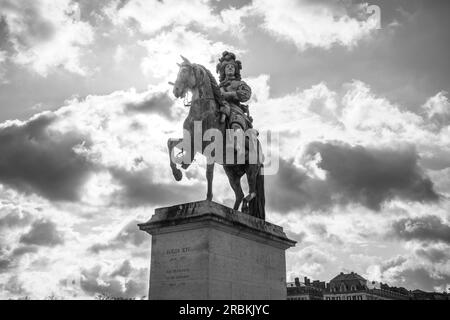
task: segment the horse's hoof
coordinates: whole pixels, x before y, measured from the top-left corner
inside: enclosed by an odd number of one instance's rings
[[[256,193],[252,193],[248,195],[244,198],[244,200],[247,205],[248,208],[248,204],[255,198],[256,198]]]
[[[172,171],[173,173],[173,175],[176,181],[178,182],[182,180],[183,176],[182,172],[178,169],[176,169]]]
[[[181,166],[183,170],[184,169],[185,170],[189,168],[190,165],[188,164],[183,163]]]
[[[244,202],[242,206],[242,212],[248,214],[249,214],[249,208],[248,204]]]

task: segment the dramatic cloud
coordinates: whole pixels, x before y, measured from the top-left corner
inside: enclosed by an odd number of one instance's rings
[[[311,47],[318,47],[329,49],[334,45],[341,45],[352,48],[361,40],[369,36],[377,27],[377,20],[375,16],[369,16],[367,8],[367,5],[354,5],[350,4],[349,7],[343,6],[344,2],[330,1],[331,2],[303,0],[299,1],[291,0],[286,0],[275,2],[268,0],[255,0],[249,8],[244,8],[252,13],[263,17],[263,21],[262,27],[270,33],[282,40],[286,40],[295,44],[299,50],[304,50]],[[353,17],[349,15],[353,12]]]
[[[0,273],[1,273],[7,270],[10,264],[10,260],[6,259],[0,259]]]
[[[226,50],[232,50],[238,54],[242,51],[231,45],[226,44],[222,42],[214,42],[207,38],[204,34],[188,30],[183,27],[177,27],[168,31],[162,32],[149,40],[141,41],[138,43],[147,50],[147,57],[143,59],[141,66],[144,73],[155,78],[163,78],[170,77],[173,82],[179,69],[175,64],[181,61],[180,54],[191,60],[191,62],[202,64],[213,72],[215,69],[215,65],[222,52]]]
[[[102,251],[107,250],[115,250],[119,249],[124,248],[128,245],[137,246],[135,247],[142,245],[146,241],[150,239],[145,232],[140,231],[137,223],[143,223],[134,220],[129,223],[113,238],[106,243],[96,244],[90,247],[89,251],[96,254]]]
[[[401,239],[408,240],[412,240],[436,242],[444,242],[450,244],[450,226],[446,224],[437,216],[431,215],[417,218],[408,218],[399,220],[393,223],[392,227],[392,231],[394,235]]]
[[[450,274],[446,273],[440,272],[439,271],[434,273],[427,269],[419,266],[416,268],[405,269],[397,275],[398,282],[403,284],[407,283],[410,288],[422,288],[422,290],[442,292],[447,292],[447,289],[450,283]]]
[[[31,214],[26,212],[22,213],[17,212],[13,211],[0,218],[0,229],[4,229],[2,228],[8,229],[27,226],[31,223],[32,219],[32,215]],[[1,210],[4,211],[5,209]]]
[[[444,170],[450,168],[450,150],[440,146],[432,145],[427,146],[429,147],[424,147],[425,153],[424,151],[421,160],[421,162],[425,168],[430,169],[434,171],[439,172],[439,176],[434,180],[439,180],[443,177],[446,182],[445,176],[446,174]]]
[[[145,33],[152,34],[166,27],[173,26],[186,26],[191,25],[209,29],[212,28],[223,31],[229,29],[231,20],[227,19],[226,24],[222,21],[221,16],[213,14],[212,9],[207,0],[173,0],[159,1],[153,0],[149,1],[141,0],[132,0],[128,1],[113,1],[105,10],[106,14],[110,17],[115,24],[124,25],[130,28],[136,28]]]
[[[447,97],[447,92],[439,92],[438,94],[431,98],[425,103],[423,107],[426,112],[427,116],[429,120],[432,124],[434,129],[440,130],[445,127],[450,126],[450,103]]]
[[[37,247],[32,245],[33,246],[22,246],[17,248],[13,250],[12,255],[15,257],[19,257],[29,253],[36,253],[38,252],[38,248]],[[63,242],[59,243],[62,244],[62,243]],[[55,240],[54,238],[53,240]]]
[[[297,167],[290,161],[280,159],[279,171],[275,176],[266,176],[266,194],[268,206],[279,212],[288,212],[297,210],[305,207],[320,208],[325,209],[332,205],[330,195],[331,191],[328,185],[323,181],[310,178],[305,171]]]
[[[83,100],[68,101],[66,106],[55,111],[38,114],[25,122],[11,120],[0,125],[0,182],[27,194],[34,193],[51,200],[66,201],[78,201],[138,206],[142,204],[166,204],[178,194],[186,195],[180,201],[198,199],[196,189],[203,188],[202,184],[194,180],[172,187],[173,179],[168,163],[168,153],[166,143],[169,134],[177,135],[172,129],[174,125],[169,122],[178,118],[178,111],[166,88],[153,87],[141,93],[135,91],[117,92],[109,96],[90,96]]]
[[[229,33],[238,36],[247,28],[246,18],[257,17],[262,18],[263,22],[260,27],[279,39],[293,42],[301,51],[311,47],[318,47],[328,49],[335,45],[341,45],[352,48],[361,40],[368,37],[378,26],[377,16],[370,13],[367,4],[353,4],[334,1],[328,2],[284,0],[277,4],[264,0],[255,0],[249,5],[238,8],[231,7],[221,10],[219,14],[214,14],[209,1],[196,0],[187,2],[187,1],[152,1],[144,3],[140,0],[132,0],[125,3],[113,2],[105,10],[106,15],[117,25],[124,25],[132,30],[136,29],[148,34],[153,34],[170,26],[185,28],[191,26],[197,27],[208,31],[212,30]]]
[[[327,253],[320,249],[315,246],[308,246],[301,249],[297,253],[292,252],[288,253],[288,258],[293,266],[293,270],[298,274],[310,277],[315,277],[319,274],[323,272],[327,264],[334,261],[335,257],[331,254]]]
[[[129,276],[132,271],[132,266],[129,260],[125,260],[123,264],[112,273],[111,276],[112,277],[120,276],[125,277]]]
[[[368,132],[379,139],[385,140],[389,139],[389,143],[395,137],[399,139],[409,141],[413,139],[419,140],[422,134],[421,127],[423,124],[423,119],[418,115],[407,110],[383,97],[378,95],[371,89],[369,85],[360,81],[353,81],[345,86],[347,90],[342,98],[342,107],[340,119],[349,131],[353,130],[362,135]]]
[[[432,263],[441,263],[446,262],[450,260],[450,253],[449,248],[448,246],[440,247],[432,247],[428,246],[426,247],[422,247],[417,249],[415,252],[419,257],[422,257],[426,259]]]
[[[206,188],[203,183],[194,182],[189,185],[184,185],[169,183],[158,183],[153,180],[155,173],[149,170],[139,170],[130,172],[112,168],[111,171],[113,178],[115,178],[123,188],[115,193],[115,201],[118,204],[125,204],[129,206],[137,206],[146,204],[163,205],[168,205],[175,197],[179,203],[187,202],[191,202],[199,199],[202,194],[202,191]]]
[[[109,279],[106,281],[102,281],[102,283],[99,283],[98,279],[100,275],[101,267],[97,266],[90,270],[84,270],[82,274],[83,274],[83,279],[81,282],[81,288],[86,292],[93,295],[97,294],[101,294],[110,296],[115,297],[120,297],[123,293],[123,289],[122,285],[120,281],[115,279]]]
[[[422,243],[412,245],[413,253],[402,255],[389,259],[378,264],[371,265],[368,269],[368,274],[371,279],[386,282],[392,285],[403,286],[411,290],[418,289],[429,291],[439,291],[437,292],[447,291],[450,285],[450,257],[448,253],[449,248],[448,244],[441,243],[427,244]]]
[[[77,155],[73,149],[88,140],[76,132],[67,132],[63,133],[51,130],[49,126],[58,118],[52,113],[45,113],[34,117],[26,122],[8,122],[0,125],[0,182],[11,186],[23,192],[34,192],[53,200],[62,200],[73,201],[79,198],[79,189],[85,181],[92,167],[83,157]]]
[[[74,73],[83,74],[87,73],[80,61],[82,54],[81,48],[93,42],[93,32],[91,26],[87,23],[79,20],[79,8],[77,3],[69,0],[63,0],[56,2],[48,0],[29,1],[25,0],[15,1],[3,0],[0,5],[8,29],[9,41],[13,44],[14,52],[12,58],[17,64],[29,66],[35,71],[43,76],[47,76],[53,69],[60,67]]]
[[[21,236],[20,242],[29,245],[36,245],[40,246],[53,247],[64,243],[64,239],[62,234],[58,230],[56,225],[54,222],[46,220],[38,220],[33,223],[29,232]]]
[[[297,241],[297,243],[302,243],[305,238],[306,238],[307,234],[304,232],[297,233],[287,230],[285,230],[287,237],[295,241]]]
[[[439,132],[431,129],[429,120],[416,113],[407,110],[402,106],[393,102],[378,94],[367,84],[359,81],[343,84],[340,90],[332,90],[324,83],[320,83],[302,91],[298,90],[282,97],[271,97],[267,94],[271,89],[268,76],[262,76],[248,80],[254,91],[254,97],[251,103],[253,116],[257,121],[256,125],[261,130],[277,131],[280,135],[280,148],[283,155],[288,158],[298,158],[304,147],[312,142],[337,140],[346,142],[353,145],[385,147],[406,144],[415,146],[418,154],[424,161],[436,163],[443,167],[447,161],[445,155],[450,152],[449,145],[449,137],[446,127]]]
[[[173,119],[173,114],[172,116],[171,109],[174,104],[174,100],[170,97],[168,92],[159,93],[148,95],[143,101],[135,103],[131,103],[127,104],[127,110],[133,112],[154,113],[159,114],[169,119]]]
[[[281,159],[278,175],[267,177],[268,182],[268,205],[280,212],[287,212],[306,207],[316,209],[325,210],[337,204],[344,205],[352,203],[357,203],[376,211],[380,211],[383,203],[397,198],[418,202],[436,202],[440,197],[434,190],[432,181],[423,172],[418,163],[418,159],[415,149],[410,147],[392,148],[366,148],[362,146],[353,147],[345,143],[331,142],[326,143],[316,142],[307,146],[305,154],[306,164],[320,156],[315,164],[317,169],[322,170],[324,176],[311,176],[309,170],[297,166],[292,162]]]
[[[35,244],[17,245],[20,241],[19,234],[29,227],[29,233],[31,233],[32,229],[31,225],[34,220],[32,215],[27,212],[19,212],[16,210],[7,210],[7,206],[2,207],[0,202],[0,226],[1,233],[0,242],[0,273],[7,271],[9,269],[14,269],[19,265],[21,257],[27,254],[32,254],[37,253],[39,248]],[[11,212],[3,216],[2,215],[9,211]],[[48,235],[42,235],[45,237]]]
[[[5,284],[1,284],[0,287],[1,290],[4,290],[8,292],[12,295],[23,296],[27,296],[29,293],[24,289],[23,282],[20,281],[18,276],[16,275],[12,275]]]
[[[359,146],[354,147],[341,143],[314,143],[309,146],[307,153],[311,155],[319,153],[321,157],[318,167],[327,173],[327,181],[333,186],[335,195],[343,197],[342,202],[353,201],[358,202],[374,210],[379,210],[384,202],[395,198],[399,198],[413,201],[424,202],[436,201],[439,197],[434,190],[432,181],[425,176],[418,164],[418,157],[414,148],[408,147],[378,149],[366,148]]]
[[[102,295],[111,298],[140,298],[147,295],[148,281],[147,269],[135,269],[129,264],[128,266],[127,275],[119,274],[115,271],[110,274],[99,265],[92,268],[83,270],[82,273],[81,287],[84,292],[90,295]],[[118,277],[124,277],[126,281],[121,281]],[[120,268],[128,262],[125,261]]]
[[[382,273],[391,269],[401,267],[406,261],[407,263],[407,258],[406,258],[402,256],[398,256],[382,263],[381,266],[380,270]]]
[[[320,223],[312,223],[310,227],[317,236],[322,240],[324,240],[328,242],[333,243],[336,245],[341,245],[344,243],[339,236],[329,232],[327,228],[326,224]]]

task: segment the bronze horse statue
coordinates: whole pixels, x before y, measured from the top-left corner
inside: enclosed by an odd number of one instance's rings
[[[196,153],[204,154],[205,148],[211,143],[202,139],[202,144],[194,143],[195,131],[195,123],[201,123],[201,137],[210,129],[218,130],[222,136],[225,150],[228,125],[226,121],[221,121],[220,106],[222,96],[216,80],[209,70],[201,65],[192,63],[187,59],[183,57],[183,61],[180,67],[176,81],[173,85],[173,93],[176,98],[185,99],[188,92],[192,93],[192,101],[186,106],[190,107],[188,116],[184,122],[183,129],[190,134],[183,137],[185,138],[167,140],[170,158],[170,166],[176,180],[180,181],[184,175],[177,166],[177,162],[181,165],[182,169],[187,170],[195,157]],[[228,178],[235,195],[234,210],[239,210],[242,202],[242,212],[249,214],[265,221],[265,204],[264,181],[261,145],[257,140],[257,161],[249,161],[249,142],[247,137],[245,141],[245,162],[241,162],[229,164],[223,159],[214,158],[212,161],[208,161],[206,172],[207,184],[207,200],[213,200],[212,186],[215,163],[222,165]],[[180,145],[189,146],[191,152],[182,152],[182,160],[174,162],[173,156],[174,148]],[[241,185],[241,179],[246,174],[249,187],[249,193],[245,198]],[[236,157],[236,150],[232,150],[235,154]]]

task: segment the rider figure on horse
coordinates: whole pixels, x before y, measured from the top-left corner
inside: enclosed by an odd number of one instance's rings
[[[228,127],[236,132],[239,131],[243,134],[254,127],[252,124],[253,120],[250,115],[248,105],[242,104],[250,100],[252,94],[252,90],[245,82],[241,80],[241,75],[242,65],[241,61],[236,60],[235,54],[227,51],[225,51],[220,59],[216,69],[220,76],[220,88],[224,101],[220,108],[221,118],[222,123],[228,119]],[[235,148],[239,155],[245,152],[239,144],[235,144]],[[251,129],[250,134],[254,131]]]

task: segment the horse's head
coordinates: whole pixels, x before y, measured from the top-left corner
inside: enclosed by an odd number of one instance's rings
[[[176,98],[184,98],[188,92],[194,88],[196,84],[196,80],[194,70],[194,66],[189,60],[182,56],[183,62],[180,64],[178,64],[180,68],[175,83],[173,83],[174,88],[173,89],[173,93]]]

